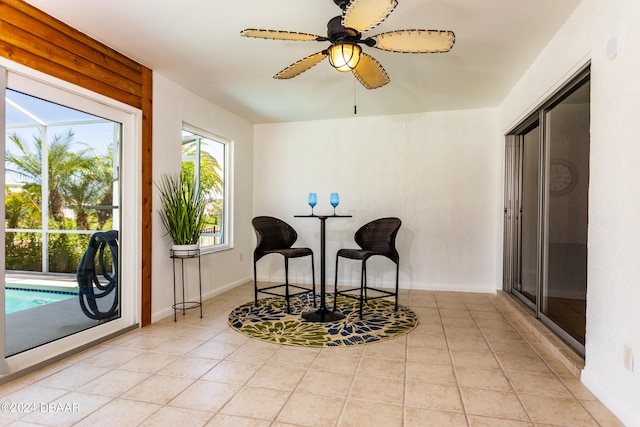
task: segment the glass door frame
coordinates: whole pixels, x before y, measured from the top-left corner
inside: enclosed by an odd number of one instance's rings
[[[544,313],[542,309],[544,301],[544,290],[548,288],[549,221],[550,181],[548,175],[551,159],[551,152],[548,139],[547,113],[590,79],[590,63],[583,68],[560,89],[544,102],[529,116],[505,135],[505,159],[503,251],[503,290],[514,296],[526,306],[529,310],[558,336],[582,356],[585,354],[585,346],[573,337]],[[524,134],[534,127],[537,122],[540,129],[539,183],[538,236],[537,240],[538,268],[536,301],[534,304],[513,286],[520,274],[521,263],[520,200],[522,185],[522,145]]]
[[[522,249],[523,181],[524,149],[524,135],[536,127],[540,127],[540,119],[539,114],[534,114],[524,121],[515,129],[506,136],[505,151],[505,169],[504,246],[504,266],[503,289],[514,295],[531,310],[537,313],[536,302],[532,301],[517,289],[516,284],[522,281]],[[536,213],[538,234],[536,240],[536,267],[537,271],[536,300],[539,300],[539,294],[542,263],[542,238],[539,232],[543,228],[542,215],[543,206],[540,202]],[[544,163],[541,155],[537,161],[539,171],[537,187],[538,192],[537,199],[541,199],[544,186],[543,178],[544,174]],[[540,138],[538,142],[539,152],[543,152],[542,132],[540,132]]]
[[[2,111],[4,111],[5,86],[100,116],[122,123],[122,139],[120,171],[121,189],[125,189],[120,196],[121,217],[120,240],[121,264],[120,271],[121,293],[120,318],[61,339],[9,357],[5,357],[5,327],[0,328],[0,384],[44,364],[60,359],[101,341],[138,327],[140,321],[141,277],[141,205],[141,137],[142,111],[138,109],[7,60],[0,58],[0,92],[2,96]],[[4,244],[0,252],[0,274],[3,279],[0,283],[1,314],[4,318],[4,286]],[[0,173],[4,185],[5,166],[3,160]],[[0,238],[4,242],[5,228],[4,223],[0,229]],[[4,113],[0,125],[0,131],[5,134]],[[0,214],[4,214],[4,202],[1,202]],[[5,141],[3,136],[2,143],[3,154]]]

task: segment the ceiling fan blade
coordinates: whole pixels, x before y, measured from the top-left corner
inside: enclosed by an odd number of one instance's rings
[[[362,32],[369,30],[380,24],[383,20],[387,18],[397,5],[397,0],[351,0],[345,9],[342,24],[345,28],[352,28]]]
[[[365,53],[361,53],[360,59],[356,68],[352,71],[356,77],[365,88],[370,89],[375,89],[385,85],[390,81],[389,76],[379,62],[369,55]]]
[[[450,31],[430,30],[417,30],[401,30],[383,33],[370,37],[376,42],[373,47],[384,50],[405,53],[436,53],[449,51],[453,46],[455,41],[455,37],[454,33]]]
[[[246,29],[241,31],[240,35],[246,37],[281,40],[300,41],[326,41],[327,37],[312,34],[295,32],[274,30],[254,29]]]
[[[319,52],[304,58],[291,65],[278,73],[273,78],[280,79],[289,79],[294,77],[311,68],[327,57],[327,55],[324,50],[323,52]]]

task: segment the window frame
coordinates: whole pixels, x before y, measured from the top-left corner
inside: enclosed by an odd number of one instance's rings
[[[223,209],[221,229],[223,243],[199,247],[201,254],[212,253],[232,249],[233,247],[233,221],[232,184],[233,147],[234,148],[233,140],[191,124],[187,122],[182,123],[181,131],[189,132],[206,138],[221,144],[224,146],[224,154],[222,171],[223,187],[222,193],[223,201]],[[200,151],[199,146],[197,152],[199,157]],[[196,159],[199,165],[200,158]],[[182,153],[181,155],[181,165],[182,163]]]

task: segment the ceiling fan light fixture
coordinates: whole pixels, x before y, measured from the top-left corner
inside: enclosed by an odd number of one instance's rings
[[[345,72],[352,71],[358,64],[360,59],[361,49],[357,44],[351,43],[341,43],[330,46],[328,50],[329,59],[332,66],[341,72]]]

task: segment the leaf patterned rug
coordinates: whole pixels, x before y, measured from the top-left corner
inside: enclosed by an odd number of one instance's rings
[[[393,302],[381,299],[369,301],[365,306],[362,320],[359,319],[359,301],[340,295],[338,299],[338,310],[346,316],[343,320],[328,322],[310,322],[300,317],[303,312],[315,310],[310,293],[291,299],[291,314],[286,313],[286,300],[282,297],[260,299],[257,304],[250,302],[235,308],[229,315],[228,322],[231,327],[252,338],[285,345],[319,347],[346,346],[373,343],[391,339],[406,334],[415,328],[418,323],[417,315],[409,309],[400,305],[395,312]],[[326,294],[327,307],[333,307],[333,294]],[[321,298],[317,295],[318,305]]]

